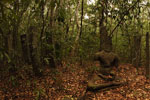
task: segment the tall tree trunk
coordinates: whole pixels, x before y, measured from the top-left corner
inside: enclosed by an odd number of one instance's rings
[[[40,57],[42,64],[44,61],[44,53],[42,52],[44,52],[43,48],[44,50],[43,45],[43,39],[42,39],[45,32],[45,26],[46,26],[44,13],[45,9],[45,4],[46,0],[44,3],[44,0],[42,0],[41,3],[41,15],[42,25],[40,37],[40,48],[41,46],[40,52],[41,56]],[[49,8],[48,11],[49,13]]]
[[[41,76],[42,74],[40,70],[41,65],[39,52],[39,48],[37,47],[39,47],[39,43],[38,32],[35,26],[30,26],[29,31],[30,32],[29,35],[30,39],[29,37],[30,49],[30,55],[32,64],[33,72],[34,72],[36,76]]]
[[[133,46],[134,44],[133,48],[134,52],[133,50],[133,58],[134,56],[133,61],[133,65],[137,67],[140,66],[141,62],[141,56],[140,58],[141,54],[141,36],[134,36],[133,39],[134,39]]]
[[[100,52],[102,50],[110,52],[111,50],[112,52],[112,37],[108,35],[108,31],[107,31],[105,26],[101,27],[100,28]]]
[[[146,36],[146,69],[145,67],[146,71],[146,76],[149,80],[150,78],[150,72],[149,59],[150,61],[149,56],[149,33],[147,31]]]
[[[53,42],[54,28],[54,7],[51,6],[50,17],[50,23],[49,24],[50,32],[47,32],[50,34],[47,34],[46,39],[47,37],[47,42],[46,40],[47,44],[52,48],[48,48],[47,46],[46,51],[46,57],[48,58],[49,66],[53,68],[57,67],[56,66],[54,58],[54,46]],[[55,1],[50,1],[53,2]]]
[[[81,37],[82,33],[82,26],[83,20],[84,8],[84,0],[82,0],[81,13],[81,23],[80,32],[80,36],[78,37]]]
[[[13,48],[12,63],[16,64],[15,65],[20,63],[21,52],[21,48],[19,47],[21,47],[20,42],[21,44],[20,39],[20,37],[18,32],[19,28],[20,21],[19,18],[14,18],[13,21],[13,27],[12,31],[13,41],[12,42]],[[14,3],[14,12],[15,16],[19,16],[19,0],[16,0]]]
[[[115,42],[114,51],[117,52],[117,48],[116,50],[117,47],[118,39],[118,30],[117,30],[115,38]]]
[[[75,18],[77,29],[76,37],[75,40],[72,50],[71,55],[75,56],[73,55],[75,55],[75,50],[77,49],[78,45],[78,41],[80,37],[80,27],[78,19],[78,15],[79,9],[80,5],[79,7],[80,3],[80,0],[78,0],[77,3],[75,14]]]
[[[28,35],[25,34],[21,35],[21,39],[22,51],[22,57],[24,58],[22,58],[25,63],[29,63],[29,56],[28,49],[27,40],[27,36]]]
[[[107,5],[106,3],[108,2],[102,2],[101,5],[101,9],[102,9],[100,13],[100,19],[99,26],[100,32],[99,30],[100,34],[100,52],[101,50],[110,51],[108,52],[112,51],[112,37],[108,34],[108,30],[107,30],[105,25],[104,24],[105,20],[106,22],[106,17],[105,19],[104,14],[106,11],[107,14],[107,10],[105,11],[106,6],[105,8],[106,4]]]

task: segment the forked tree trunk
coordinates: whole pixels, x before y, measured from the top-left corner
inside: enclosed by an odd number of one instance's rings
[[[146,72],[146,76],[149,80],[150,78],[150,72],[149,59],[150,61],[149,56],[149,33],[147,31],[146,36],[146,68],[145,66]]]

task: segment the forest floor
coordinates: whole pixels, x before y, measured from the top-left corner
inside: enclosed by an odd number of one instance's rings
[[[64,62],[63,67],[59,67],[56,69],[50,70],[49,68],[45,68],[44,75],[45,76],[39,77],[34,77],[32,73],[25,66],[14,74],[5,74],[5,78],[0,78],[0,100],[77,100],[77,98],[81,97],[86,94],[85,93],[87,85],[88,79],[90,78],[93,68],[98,65],[91,64],[86,63],[83,67],[78,64],[65,64]],[[105,91],[90,92],[87,92],[86,96],[87,100],[150,100],[150,80],[146,80],[146,78],[144,75],[144,67],[141,67],[137,70],[136,68],[129,64],[123,64],[119,66],[119,71],[117,74],[120,78],[127,82],[127,84],[116,88]]]

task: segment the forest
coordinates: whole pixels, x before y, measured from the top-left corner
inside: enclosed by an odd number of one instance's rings
[[[150,43],[150,0],[0,0],[0,100],[150,100]]]

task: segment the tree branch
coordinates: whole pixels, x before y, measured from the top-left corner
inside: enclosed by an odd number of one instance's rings
[[[114,32],[119,26],[124,19],[125,15],[127,15],[127,11],[128,13],[132,8],[133,10],[134,6],[141,0],[138,0],[129,8],[128,9],[125,13],[121,19],[115,27],[110,34],[110,36],[112,36]]]

